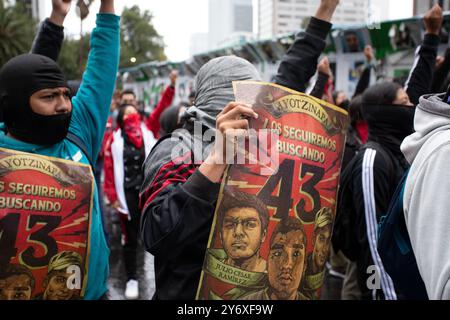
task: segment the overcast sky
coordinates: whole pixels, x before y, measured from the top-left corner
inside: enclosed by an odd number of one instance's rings
[[[159,34],[163,36],[166,47],[165,53],[171,61],[182,61],[189,57],[190,36],[195,33],[208,32],[208,0],[124,0],[116,0],[116,9],[118,13],[122,12],[125,5],[130,7],[134,5],[138,5],[143,9],[148,9],[154,14],[154,24]],[[383,8],[389,4],[389,19],[397,19],[412,17],[413,7],[412,0],[397,0],[393,1],[383,0],[372,0]],[[79,34],[80,30],[80,23],[73,9],[65,24],[66,29],[69,34]],[[85,21],[83,25],[83,30],[91,30],[95,25],[95,15],[91,14]],[[96,13],[101,2],[97,0],[92,4],[91,13]],[[48,5],[47,11],[51,12],[51,1],[47,1]],[[255,4],[257,0],[253,0]]]

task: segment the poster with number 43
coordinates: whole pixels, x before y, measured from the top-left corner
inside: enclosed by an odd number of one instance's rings
[[[269,132],[258,136],[258,142],[248,142],[243,153],[247,163],[230,165],[223,179],[196,299],[205,300],[312,300],[319,299],[324,278],[325,266],[330,253],[332,228],[334,223],[341,165],[348,123],[348,115],[344,110],[313,97],[274,84],[248,81],[233,83],[236,101],[251,105],[259,117],[249,120],[250,128],[257,132]]]
[[[94,186],[92,171],[90,166],[61,159],[0,148],[0,300],[77,300],[83,298],[88,276],[89,243],[91,228],[91,215],[93,206]]]

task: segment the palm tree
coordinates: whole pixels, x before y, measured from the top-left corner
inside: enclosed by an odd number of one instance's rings
[[[0,67],[10,59],[17,55],[29,52],[35,33],[36,23],[26,11],[22,4],[18,3],[14,6],[8,6],[4,4],[2,0],[0,0]]]

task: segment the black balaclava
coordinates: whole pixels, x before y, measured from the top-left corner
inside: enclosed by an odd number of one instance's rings
[[[166,109],[161,115],[160,120],[161,130],[160,134],[163,135],[169,134],[178,129],[182,127],[182,123],[179,120],[179,116],[180,110],[184,105],[185,107],[189,106],[189,103],[185,102],[175,106],[171,106],[171,107]]]
[[[367,121],[369,128],[369,140],[378,142],[387,148],[395,154],[401,155],[400,146],[402,142],[406,137],[414,132],[414,120],[415,108],[411,106],[395,105],[393,103],[397,95],[398,90],[402,88],[399,84],[388,82],[384,82],[373,86],[366,91],[363,96],[362,101],[363,106],[362,111],[364,119]]]
[[[64,76],[58,65],[52,60],[44,56],[33,54],[23,54],[12,59],[4,65],[0,71],[0,106],[4,119],[7,130],[15,137],[26,142],[41,145],[51,145],[62,141],[67,135],[70,123],[72,113],[68,113],[57,115],[46,116],[35,113],[31,108],[30,103],[30,97],[39,90],[63,87],[69,88]]]

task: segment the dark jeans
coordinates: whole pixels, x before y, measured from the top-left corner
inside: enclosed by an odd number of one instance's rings
[[[140,216],[139,207],[139,196],[137,192],[130,192],[125,189],[125,195],[130,215],[128,216],[121,214],[121,221],[122,231],[124,238],[125,242],[123,246],[123,250],[125,266],[127,277],[127,281],[132,279],[137,280],[137,251],[139,235]]]
[[[103,159],[99,157],[95,166],[94,171],[94,175],[97,187],[98,193],[98,197],[100,206],[101,220],[104,233],[106,241],[108,242],[109,240],[109,236],[106,230],[105,219],[105,213],[106,213],[104,204],[103,195],[103,186],[101,182],[101,176],[103,168],[104,161]]]

